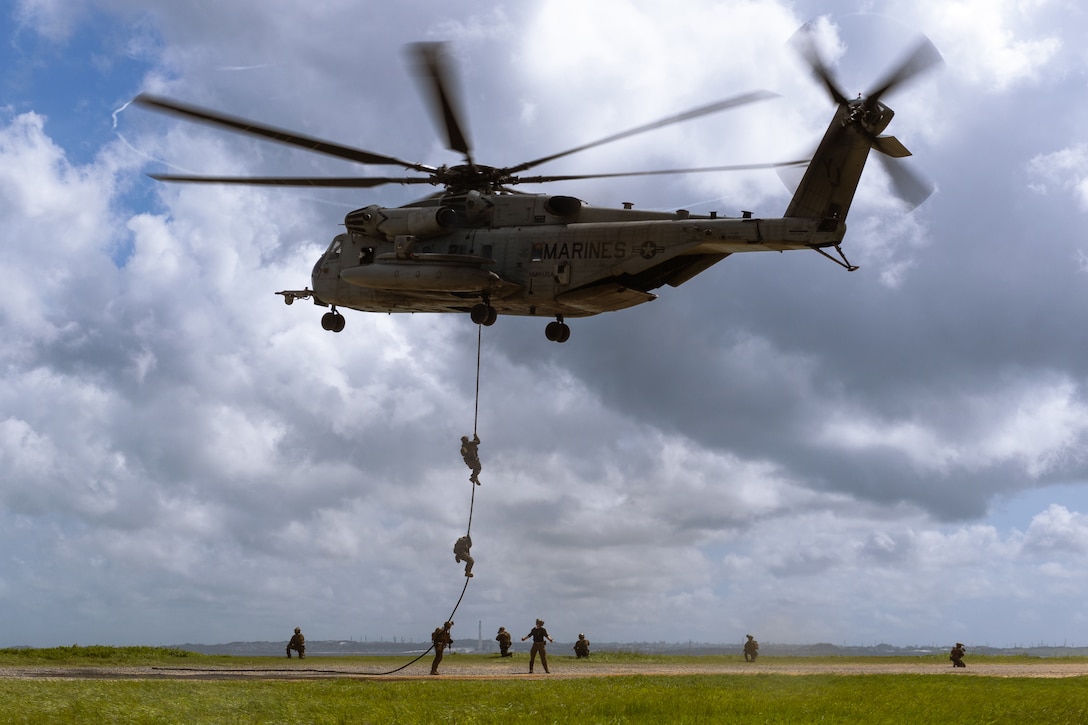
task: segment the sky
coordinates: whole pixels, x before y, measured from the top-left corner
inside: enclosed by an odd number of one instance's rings
[[[311,639],[422,640],[449,615],[465,583],[451,545],[466,530],[472,491],[457,447],[477,425],[483,469],[471,520],[476,573],[455,616],[454,640],[491,639],[499,625],[525,635],[539,616],[556,640],[742,642],[926,645],[1088,645],[1088,332],[1088,145],[1087,10],[1075,0],[890,0],[881,3],[762,0],[515,0],[463,5],[444,2],[13,0],[0,4],[0,243],[4,252],[0,360],[0,646],[153,645],[287,639],[296,625]],[[539,173],[571,174],[776,161],[811,152],[835,110],[787,42],[802,24],[819,17],[828,60],[848,95],[867,91],[920,31],[943,53],[944,67],[882,99],[897,112],[890,127],[937,190],[913,212],[895,199],[879,164],[865,168],[842,249],[859,270],[851,273],[810,252],[735,255],[645,306],[572,321],[569,343],[548,343],[540,319],[505,317],[482,331],[478,419],[474,417],[478,328],[464,315],[381,315],[347,311],[344,333],[322,331],[319,308],[302,301],[288,308],[274,292],[308,285],[310,269],[354,207],[406,204],[421,194],[414,186],[338,191],[158,184],[147,173],[346,175],[365,168],[154,114],[127,104],[146,91],[432,166],[459,161],[437,134],[403,51],[413,41],[449,41],[476,160],[510,166],[739,93],[767,88],[779,98],[619,141],[539,167]],[[772,217],[783,214],[791,192],[774,171],[554,183],[522,190],[575,195],[595,205]]]

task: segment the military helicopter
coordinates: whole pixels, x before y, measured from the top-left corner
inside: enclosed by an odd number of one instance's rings
[[[575,153],[658,128],[763,100],[775,95],[762,91],[739,95],[537,159],[505,167],[485,166],[473,159],[443,43],[409,46],[449,149],[463,155],[464,164],[434,167],[306,136],[146,93],[133,100],[145,108],[367,165],[397,166],[416,174],[409,176],[331,177],[239,177],[150,174],[155,179],[171,182],[353,188],[369,188],[387,184],[429,184],[443,189],[399,208],[368,206],[347,213],[344,233],[338,234],[313,267],[310,288],[278,291],[288,305],[301,298],[330,309],[321,317],[322,328],[339,333],[346,325],[340,308],[371,312],[466,312],[477,325],[493,325],[500,314],[553,318],[544,328],[548,340],[565,343],[572,334],[566,320],[622,309],[657,299],[652,291],[664,285],[678,286],[734,253],[765,251],[814,250],[853,272],[840,246],[846,231],[845,220],[871,148],[890,160],[911,154],[895,137],[882,135],[894,112],[880,100],[885,93],[942,61],[934,46],[923,36],[904,60],[868,93],[851,100],[840,90],[805,27],[794,42],[838,108],[811,160],[764,164],[580,175],[521,175],[524,171]],[[668,212],[592,206],[571,195],[515,192],[517,184],[808,165],[782,218],[760,218],[744,211],[741,217],[697,216],[684,211]],[[889,165],[892,180],[908,203],[919,204],[932,191],[909,171]]]

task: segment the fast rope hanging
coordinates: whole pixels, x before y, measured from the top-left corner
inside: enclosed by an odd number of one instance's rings
[[[473,439],[474,445],[479,443],[478,434],[478,425],[480,386],[481,352],[482,348],[482,325],[478,325],[474,415],[473,430]],[[465,538],[470,538],[474,508],[476,487],[480,484],[476,479],[479,469],[478,459],[470,480],[472,495],[471,493],[468,521]],[[445,622],[451,622],[463,599],[472,576],[470,566],[466,570],[465,581],[462,591]],[[379,675],[389,675],[402,671],[426,656],[434,650],[433,642],[430,647],[415,658],[402,666],[387,672],[375,673]]]

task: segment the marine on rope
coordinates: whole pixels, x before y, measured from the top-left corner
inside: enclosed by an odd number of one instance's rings
[[[475,484],[480,485],[478,476],[482,469],[478,453],[478,447],[481,441],[475,432],[471,441],[467,436],[461,436],[461,444],[460,453],[465,463],[471,470],[471,474],[469,480]]]
[[[374,674],[383,675],[392,675],[407,668],[420,660],[433,650],[436,656],[432,663],[431,674],[438,674],[437,669],[447,646],[453,644],[449,631],[454,624],[453,620],[467,591],[468,583],[473,576],[472,569],[474,561],[470,554],[472,543],[470,534],[475,503],[476,486],[480,485],[478,475],[481,469],[477,449],[480,442],[477,432],[480,390],[480,364],[482,345],[482,327],[478,333],[476,371],[476,382],[473,436],[471,441],[467,436],[463,436],[461,454],[466,463],[472,471],[470,480],[475,486],[470,486],[471,492],[466,534],[458,539],[454,546],[455,559],[458,563],[465,561],[465,577],[462,591],[443,627],[436,629],[432,636],[432,645],[413,659],[397,668]]]
[[[453,547],[453,551],[456,563],[465,562],[465,568],[464,573],[465,577],[473,577],[472,569],[474,564],[474,560],[470,553],[472,543],[471,536],[467,535],[458,538]]]

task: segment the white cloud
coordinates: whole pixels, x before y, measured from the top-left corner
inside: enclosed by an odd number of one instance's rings
[[[1037,155],[1028,163],[1028,173],[1037,180],[1031,187],[1042,193],[1048,193],[1051,183],[1061,189],[1071,190],[1082,210],[1088,210],[1088,144],[1079,144],[1053,152]]]
[[[1062,505],[1053,504],[1044,511],[1033,517],[1025,535],[1023,546],[1025,551],[1036,556],[1059,556],[1064,553],[1074,554],[1079,561],[1088,553],[1088,516],[1076,511],[1070,511]]]
[[[86,17],[87,12],[86,3],[81,0],[17,0],[14,14],[20,25],[42,35],[52,41],[59,42],[67,40],[82,19]]]
[[[999,398],[962,399],[966,416],[942,421],[932,417],[932,409],[924,406],[917,417],[894,420],[875,420],[856,410],[845,410],[831,417],[821,436],[824,443],[855,451],[881,449],[899,453],[915,467],[929,475],[948,477],[1011,463],[1035,480],[1061,470],[1072,461],[1081,461],[1084,440],[1088,433],[1088,406],[1082,401],[1080,387],[1070,380],[1041,379],[1033,381],[1018,381]]]
[[[1063,3],[1050,0],[955,0],[930,3],[917,7],[917,13],[924,21],[925,31],[942,50],[951,72],[961,81],[981,86],[989,91],[1002,92],[1014,87],[1039,80],[1063,47],[1060,30],[1053,27],[1041,27],[1037,20],[1043,10],[1054,10],[1048,17],[1065,15]]]
[[[941,178],[942,195],[910,218],[890,209],[879,174],[866,173],[844,250],[862,269],[849,276],[811,254],[737,255],[644,308],[572,322],[574,338],[562,347],[545,342],[540,319],[506,319],[484,330],[479,427],[484,468],[473,517],[477,572],[460,617],[516,624],[544,615],[557,633],[588,630],[591,639],[723,639],[752,630],[766,641],[898,642],[971,637],[998,642],[1072,624],[1050,608],[1078,599],[1084,516],[1072,506],[1016,510],[1019,533],[977,521],[994,496],[1084,476],[1085,371],[1075,331],[1083,297],[1060,279],[1050,245],[1032,247],[1032,274],[1020,273],[1018,256],[1039,222],[1020,195],[1004,197],[994,180],[1023,177],[1023,163],[993,154],[991,125],[1020,129],[1033,110],[1012,108],[1008,119],[959,116],[954,148],[928,113],[939,90],[922,84],[896,98],[896,132]],[[464,583],[449,548],[466,526],[471,490],[456,442],[473,427],[477,328],[458,316],[349,314],[344,334],[324,333],[312,304],[285,305],[273,292],[305,285],[313,262],[353,205],[405,203],[412,195],[399,187],[352,194],[145,185],[138,168],[150,156],[197,173],[346,173],[340,164],[128,108],[117,116],[124,142],[88,132],[80,159],[52,138],[50,120],[34,112],[6,117],[0,128],[0,205],[5,219],[4,378],[0,385],[0,511],[7,562],[0,574],[6,616],[32,645],[86,641],[90,631],[116,643],[269,639],[300,622],[311,637],[426,635]],[[126,10],[151,89],[350,144],[433,163],[448,161],[401,62],[404,41],[457,38],[467,113],[481,163],[518,162],[760,86],[785,97],[565,159],[562,171],[712,164],[784,157],[827,123],[828,101],[784,47],[803,9],[774,2],[507,4],[474,11],[416,0],[389,10],[379,23],[355,4],[191,7],[176,3]],[[1052,28],[1015,25],[1022,7],[1004,3],[976,29],[956,24],[939,46],[951,59],[978,34],[986,49],[960,89],[967,108],[1002,77],[1023,86],[1046,60]],[[673,206],[697,200],[780,209],[786,197],[774,178],[740,176],[584,186],[589,202]],[[1084,151],[1043,138],[1030,172],[1037,186],[1078,191]],[[860,48],[846,28],[835,37],[844,72]],[[43,29],[61,6],[25,5]],[[865,55],[863,85],[889,59]],[[1074,234],[1081,214],[1046,221]],[[1002,612],[950,619],[948,611]]]

